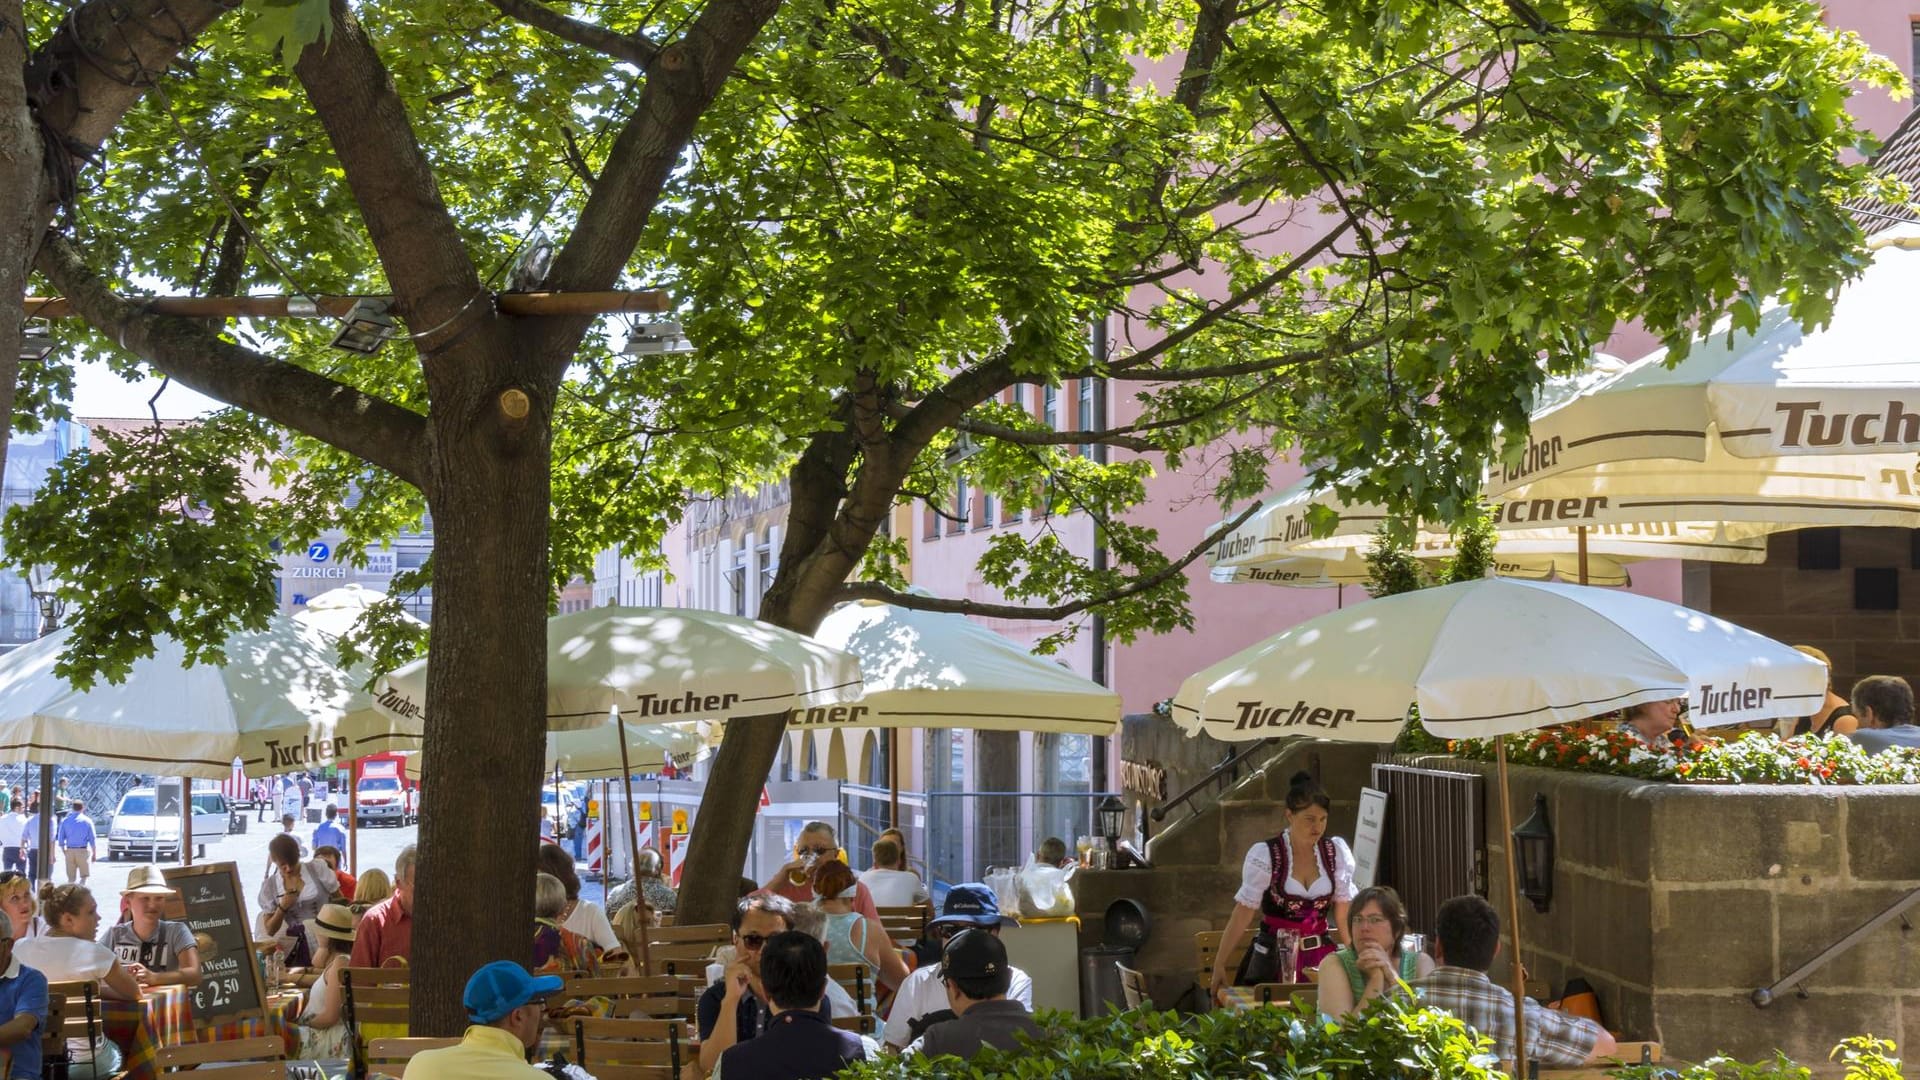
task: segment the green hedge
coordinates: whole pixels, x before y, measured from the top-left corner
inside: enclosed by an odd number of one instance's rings
[[[1146,1011],[1120,1012],[1085,1020],[1050,1011],[1041,1012],[1042,1037],[1014,1052],[984,1051],[970,1063],[953,1057],[934,1059],[891,1055],[842,1070],[842,1080],[990,1080],[1161,1080],[1176,1077],[1210,1080],[1313,1077],[1328,1080],[1404,1080],[1414,1077],[1469,1080],[1499,1076],[1487,1042],[1445,1013],[1411,1008],[1396,1000],[1378,1003],[1347,1027],[1326,1022],[1314,1014],[1289,1007],[1223,1010],[1197,1015]]]

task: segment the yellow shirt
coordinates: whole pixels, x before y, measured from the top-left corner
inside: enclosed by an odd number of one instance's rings
[[[518,1038],[497,1027],[474,1024],[466,1029],[462,1042],[457,1046],[421,1052],[410,1060],[403,1075],[405,1080],[550,1080],[548,1074],[526,1063],[525,1048]]]

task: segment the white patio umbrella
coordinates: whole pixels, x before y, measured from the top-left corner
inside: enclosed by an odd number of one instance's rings
[[[1284,587],[1323,588],[1365,584],[1371,578],[1363,550],[1356,547],[1347,549],[1336,559],[1306,555],[1241,565],[1217,566],[1210,571],[1210,579],[1217,584],[1263,584]],[[1576,555],[1513,555],[1497,550],[1490,569],[1495,576],[1535,580],[1576,581],[1581,568]],[[1624,560],[1590,555],[1587,562],[1587,585],[1622,588],[1632,582]]]
[[[353,583],[318,594],[307,601],[305,607],[292,617],[297,621],[324,631],[336,637],[342,637],[354,629],[367,610],[388,599],[388,594]],[[427,624],[409,613],[401,612],[403,622],[422,627]]]
[[[1913,454],[1920,449],[1920,341],[1908,324],[1920,274],[1920,226],[1904,225],[1883,232],[1871,263],[1861,278],[1843,287],[1830,324],[1806,331],[1779,306],[1764,312],[1757,332],[1735,334],[1722,324],[1670,370],[1661,352],[1534,416],[1526,443],[1494,470],[1487,489],[1495,494],[1529,498],[1592,497],[1605,500],[1595,522],[1644,519],[1649,514],[1770,524],[1788,516],[1800,523],[1910,526],[1920,523]]]
[[[1825,665],[1784,645],[1718,618],[1659,599],[1565,584],[1485,579],[1385,597],[1313,618],[1188,677],[1171,703],[1173,719],[1185,730],[1235,742],[1294,733],[1357,742],[1391,742],[1416,704],[1423,724],[1441,738],[1496,738],[1503,836],[1513,832],[1503,735],[1589,717],[1640,703],[1686,697],[1698,727],[1804,715],[1825,695]],[[1516,893],[1511,841],[1507,848],[1517,1032],[1524,1031]],[[1524,1047],[1515,1050],[1524,1072]]]
[[[789,714],[789,723],[803,731],[830,726],[897,728],[960,728],[1110,736],[1117,732],[1123,705],[1118,694],[1051,661],[963,615],[916,610],[871,600],[842,604],[824,618],[813,639],[857,657],[866,684],[858,702],[842,707],[801,709]],[[898,773],[888,760],[894,817],[898,824]]]
[[[381,751],[416,749],[421,729],[417,719],[378,712],[363,689],[364,676],[339,669],[330,638],[283,617],[275,617],[265,631],[242,631],[227,639],[225,663],[187,666],[184,647],[172,637],[155,638],[155,655],[135,662],[125,681],[115,684],[99,681],[90,690],[76,691],[53,670],[72,633],[64,628],[0,658],[0,753],[44,764],[93,766],[218,779],[229,777],[236,757],[250,777],[300,770]]]
[[[755,620],[705,610],[608,606],[555,616],[548,621],[547,708],[550,731],[603,726],[612,709],[626,722],[670,723],[784,712],[792,708],[839,703],[859,697],[861,672],[856,659],[804,636]],[[382,676],[375,685],[376,704],[382,709],[424,717],[429,655]]]

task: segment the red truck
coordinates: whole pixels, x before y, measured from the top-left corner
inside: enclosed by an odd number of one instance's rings
[[[371,824],[408,825],[417,822],[419,801],[418,784],[407,776],[406,755],[395,752],[386,752],[361,758],[355,763],[356,827]]]

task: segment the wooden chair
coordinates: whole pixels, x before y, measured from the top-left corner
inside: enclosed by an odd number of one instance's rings
[[[1147,991],[1145,978],[1141,971],[1116,963],[1125,1007],[1129,1010],[1152,1007],[1152,1001]]]
[[[650,948],[687,945],[707,945],[717,947],[731,942],[731,927],[724,923],[711,924],[663,925],[651,928],[648,937]]]
[[[576,1018],[574,1022],[575,1046],[578,1065],[599,1080],[679,1080],[686,1063],[682,1055],[691,1035],[687,1022],[680,1020],[649,1020]]]
[[[828,977],[842,987],[852,998],[859,1010],[859,1015],[848,1017],[835,1017],[832,1022],[836,1027],[865,1034],[874,1034],[878,1026],[872,1008],[871,993],[873,989],[872,975],[866,964],[857,963],[845,963],[828,965]]]
[[[356,1046],[362,1052],[375,1040],[404,1037],[410,1033],[410,968],[360,968],[348,967],[343,973],[342,984],[344,1018]]]
[[[96,1038],[103,1038],[98,982],[90,980],[53,982],[49,984],[49,1014],[43,1037],[43,1064],[55,1062],[68,1063],[67,1039],[80,1040],[87,1045],[93,1045]]]
[[[1210,985],[1213,966],[1223,935],[1223,931],[1203,931],[1195,934],[1197,955],[1196,981],[1203,990]],[[1227,966],[1229,975],[1236,970],[1251,945],[1254,935],[1250,931],[1242,935],[1243,939],[1236,947]]]
[[[370,1069],[398,1076],[412,1057],[423,1051],[454,1046],[462,1041],[458,1038],[380,1038],[372,1040],[367,1051],[366,1060]]]
[[[654,1017],[659,1018],[693,1018],[701,988],[685,977],[659,975],[568,979],[562,994],[568,998],[604,997],[614,1001],[614,1018]]]
[[[922,938],[932,910],[930,905],[914,905],[905,907],[881,907],[877,909],[880,917],[881,925],[895,945],[900,948],[907,948]]]
[[[53,988],[72,984],[56,983],[49,985],[47,1021],[43,1028],[42,1045],[43,1077],[64,1076],[68,1067],[67,1046],[65,1039],[65,1021],[69,998],[67,993]]]
[[[218,1065],[222,1080],[284,1080],[286,1071],[284,1042],[275,1036],[213,1041],[160,1047],[156,1061],[162,1074],[197,1068],[204,1065]]]

